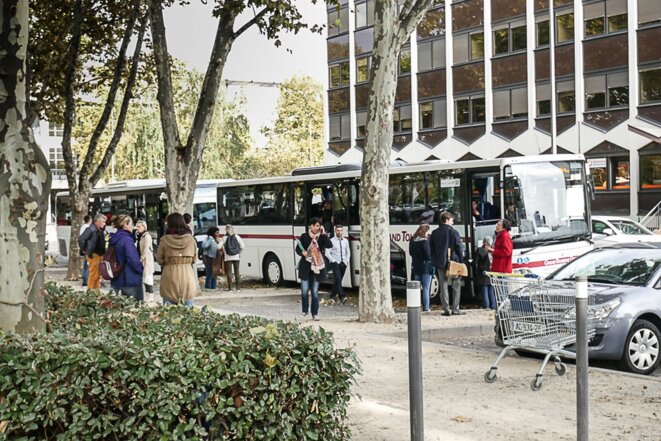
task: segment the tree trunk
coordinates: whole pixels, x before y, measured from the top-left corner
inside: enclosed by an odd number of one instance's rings
[[[169,213],[192,213],[194,195],[200,162],[196,164],[187,165],[184,158],[174,146],[165,144],[165,158],[166,166],[165,173],[167,185],[166,188],[166,193],[168,197],[168,209]]]
[[[28,0],[4,0],[0,5],[0,119],[0,207],[0,329],[24,333],[45,330],[43,315],[44,304],[42,295],[46,222],[51,181],[51,176],[47,160],[35,142],[27,117],[26,63],[28,42]]]
[[[79,232],[82,225],[84,217],[89,211],[89,192],[80,192],[70,193],[71,217],[71,228],[70,237],[69,256],[66,279],[70,281],[76,281],[80,280],[81,274],[82,256],[80,256],[80,249],[78,243]]]
[[[396,43],[397,28],[392,29],[392,23],[397,20],[397,2],[376,2],[375,14],[381,19],[375,19],[374,42],[374,50],[372,58],[372,83],[380,86],[370,93],[367,116],[367,134],[362,166],[360,198],[361,240],[361,268],[359,320],[365,322],[386,322],[394,319],[394,312],[392,304],[389,264],[384,265],[384,261],[390,263],[390,245],[388,205],[388,171],[393,134],[393,113],[395,93],[397,81],[399,48]]]

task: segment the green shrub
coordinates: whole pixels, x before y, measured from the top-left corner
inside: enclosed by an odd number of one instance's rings
[[[258,317],[222,316],[212,312],[181,307],[146,308],[120,296],[76,292],[49,285],[47,289],[47,304],[52,333],[26,336],[0,333],[0,437],[35,439],[225,439],[250,440],[283,439],[342,440],[351,438],[346,419],[351,386],[358,371],[358,362],[352,350],[335,348],[331,334],[290,323],[269,321]]]

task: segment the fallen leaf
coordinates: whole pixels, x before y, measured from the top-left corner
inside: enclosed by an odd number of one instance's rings
[[[468,422],[472,422],[472,418],[468,417],[466,417],[459,415],[461,416],[456,416],[452,418],[451,419],[457,422],[463,423]]]
[[[4,433],[9,423],[9,421],[8,420],[4,420],[0,422],[0,433]]]

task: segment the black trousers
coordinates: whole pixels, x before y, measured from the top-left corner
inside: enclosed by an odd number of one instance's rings
[[[344,300],[345,296],[342,285],[342,280],[346,270],[346,266],[337,262],[331,262],[330,264],[334,277],[333,287],[331,294],[331,298],[333,298],[337,295],[339,295],[340,300]]]

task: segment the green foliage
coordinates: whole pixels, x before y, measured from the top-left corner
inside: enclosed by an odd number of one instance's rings
[[[351,386],[358,371],[358,362],[351,350],[334,348],[332,334],[290,323],[269,321],[258,317],[221,316],[212,312],[181,307],[147,308],[120,296],[77,292],[47,284],[47,302],[53,333],[28,336],[0,333],[0,437],[31,439],[253,439],[342,440],[351,438],[346,419]]]

